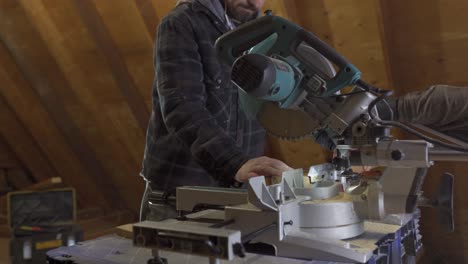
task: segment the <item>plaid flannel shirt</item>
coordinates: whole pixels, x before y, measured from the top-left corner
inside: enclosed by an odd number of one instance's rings
[[[153,87],[153,109],[147,132],[146,145],[141,175],[160,190],[173,193],[176,187],[186,185],[213,186],[232,186],[237,171],[248,159],[262,155],[264,150],[265,132],[255,121],[248,120],[239,105],[237,88],[230,81],[230,66],[224,64],[218,60],[214,47],[215,40],[228,30],[228,26],[203,4],[196,0],[191,3],[179,5],[166,16],[159,25],[155,47],[155,62],[156,75]]]

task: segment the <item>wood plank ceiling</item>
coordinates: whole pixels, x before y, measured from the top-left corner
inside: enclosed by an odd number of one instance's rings
[[[76,187],[80,208],[101,206],[110,210],[127,208],[137,212],[144,183],[138,175],[143,153],[146,126],[151,108],[151,89],[153,78],[152,53],[157,22],[175,5],[175,0],[94,1],[90,0],[0,0],[0,192],[10,189],[20,189],[52,177],[62,177],[65,184]],[[468,56],[465,50],[468,43],[467,15],[468,1],[453,0],[448,3],[437,1],[369,0],[352,1],[334,0],[266,0],[265,8],[294,21],[333,46],[361,70],[366,81],[383,88],[393,88],[397,94],[422,89],[437,82],[465,86],[468,82],[465,66]],[[436,167],[428,177],[425,188],[428,193],[435,193],[440,172],[448,170],[458,174],[456,188],[456,220],[458,231],[451,235],[443,234],[438,227],[433,213],[423,210],[426,242],[431,253],[446,258],[449,263],[462,263],[468,261],[465,253],[468,248],[468,238],[466,197],[462,195],[468,179],[462,176],[468,167],[460,163],[444,163]],[[272,154],[295,167],[306,167],[324,160],[329,154],[319,149],[311,140],[287,142],[271,138]]]

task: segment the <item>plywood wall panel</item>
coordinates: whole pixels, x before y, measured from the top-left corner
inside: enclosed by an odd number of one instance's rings
[[[115,181],[120,192],[126,192],[126,195],[122,195],[127,205],[135,210],[138,208],[139,199],[134,194],[142,191],[142,183],[138,180],[127,182],[131,174],[137,179],[140,161],[142,154],[140,150],[143,145],[143,130],[137,125],[132,125],[135,121],[124,97],[120,92],[115,90],[113,80],[104,59],[99,60],[100,56],[92,41],[76,41],[80,39],[89,40],[90,38],[72,3],[68,4],[52,5],[51,1],[47,1],[47,6],[39,1],[24,6],[31,18],[38,25],[38,30],[42,35],[58,64],[64,71],[70,87],[74,91],[82,109],[80,111],[88,114],[82,115],[78,122],[90,122],[82,119],[90,119],[95,126],[91,129],[87,129],[88,139],[92,146],[100,146],[95,148],[97,157],[111,176],[105,180],[111,182]],[[135,131],[136,136],[129,138],[130,131]],[[125,127],[117,119],[124,119]],[[114,166],[118,161],[121,166]],[[86,66],[93,65],[91,70]],[[48,4],[54,7],[49,9]],[[107,75],[105,79],[100,76]],[[140,149],[135,147],[141,145]]]
[[[106,174],[103,169],[101,163],[95,156],[96,155],[84,138],[87,130],[80,130],[78,125],[80,120],[88,122],[92,119],[92,115],[85,116],[74,93],[70,90],[68,82],[45,44],[35,28],[28,19],[25,12],[17,1],[2,1],[0,5],[0,37],[16,62],[38,97],[44,105],[48,112],[63,134],[67,143],[75,153],[86,172],[80,174],[88,179],[93,184],[84,188],[91,190],[101,188],[100,192],[108,193],[107,201],[118,200],[115,196],[117,192],[112,192],[104,187],[114,183],[106,181]],[[89,123],[83,127],[88,128],[93,126]],[[82,137],[80,131],[84,132]],[[81,180],[78,176],[76,180]],[[86,184],[82,180],[81,184]]]
[[[143,131],[145,130],[149,116],[149,111],[145,106],[143,98],[135,84],[135,81],[131,75],[125,60],[122,56],[118,46],[109,31],[102,17],[93,1],[84,0],[74,2],[81,17],[94,41],[105,58],[116,82],[117,86],[127,100],[129,106],[135,118]],[[128,36],[128,39],[132,39],[133,36]]]
[[[5,143],[3,138],[0,138],[0,168],[8,168],[17,167],[21,166],[21,164],[14,153],[12,152],[10,147]]]

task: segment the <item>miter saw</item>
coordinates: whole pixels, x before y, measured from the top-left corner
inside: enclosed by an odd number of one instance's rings
[[[421,237],[418,231],[419,212],[417,206],[431,206],[440,209],[441,222],[449,230],[453,230],[452,200],[453,176],[447,173],[443,176],[438,199],[427,199],[421,196],[421,186],[427,170],[435,160],[466,160],[465,147],[441,142],[425,136],[423,140],[394,140],[390,134],[390,126],[398,126],[414,133],[413,129],[397,122],[381,120],[377,105],[391,117],[391,108],[386,105],[385,98],[391,93],[374,87],[362,81],[359,70],[317,37],[285,19],[269,15],[247,23],[224,35],[215,44],[221,59],[232,66],[232,80],[239,88],[241,104],[248,116],[256,119],[272,134],[287,139],[296,139],[310,136],[336,151],[332,162],[311,167],[305,175],[299,170],[285,172],[279,184],[267,185],[263,176],[249,179],[246,190],[198,187],[182,187],[177,189],[177,211],[190,212],[201,205],[223,210],[204,210],[161,222],[147,221],[134,225],[134,243],[138,246],[209,256],[213,264],[219,259],[233,260],[236,256],[243,256],[252,243],[262,243],[269,246],[270,254],[283,257],[359,263],[414,263],[421,246]],[[373,171],[355,172],[353,166],[374,166]],[[431,142],[438,143],[456,150],[437,150]],[[352,87],[350,91],[344,92],[344,87]]]

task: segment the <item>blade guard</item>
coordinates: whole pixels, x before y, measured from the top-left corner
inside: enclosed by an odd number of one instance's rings
[[[350,85],[354,85],[360,78],[361,72],[331,47],[311,33],[304,30],[293,23],[283,18],[277,16],[267,15],[244,24],[220,37],[214,45],[220,59],[229,65],[233,64],[236,58],[263,41],[275,39],[274,44],[262,45],[263,49],[256,49],[255,52],[268,56],[275,54],[285,57],[292,56],[296,58],[300,63],[299,68],[308,75],[312,76],[317,75],[325,80],[327,89],[319,96],[328,96],[333,94],[345,87]],[[329,78],[323,72],[312,65],[303,57],[297,52],[297,48],[301,43],[305,43],[320,53],[338,68],[338,72],[333,78]],[[273,39],[271,35],[277,35]]]

